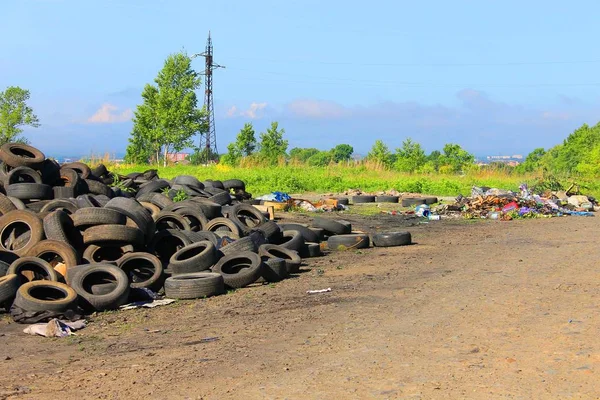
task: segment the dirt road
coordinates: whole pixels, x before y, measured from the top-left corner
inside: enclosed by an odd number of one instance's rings
[[[21,399],[363,399],[589,399],[600,397],[600,348],[599,273],[598,218],[568,218],[507,222],[440,222],[411,228],[416,245],[398,248],[378,248],[337,254],[310,260],[306,272],[278,284],[253,287],[206,300],[188,301],[157,309],[107,313],[97,317],[78,337],[60,339],[23,336],[21,327],[4,318],[0,323],[0,398]],[[392,230],[392,218],[384,221],[365,219],[362,226]],[[332,287],[332,293],[306,295],[305,290]]]

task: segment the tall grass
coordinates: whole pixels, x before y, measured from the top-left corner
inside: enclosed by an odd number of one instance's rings
[[[540,174],[516,175],[505,171],[495,170],[472,170],[463,175],[421,174],[403,173],[365,165],[334,165],[326,167],[312,167],[293,165],[280,165],[273,167],[256,166],[236,167],[235,168],[222,165],[208,166],[186,166],[182,165],[163,167],[150,167],[146,165],[116,165],[111,169],[121,174],[127,174],[133,172],[142,172],[150,168],[157,168],[160,176],[168,179],[180,175],[193,175],[201,180],[210,179],[223,180],[237,178],[246,182],[247,190],[255,196],[276,191],[281,191],[289,193],[325,192],[341,192],[354,188],[369,192],[381,191],[394,189],[401,192],[410,192],[444,196],[468,195],[472,186],[486,186],[512,190],[516,191],[521,183],[532,184],[540,178]],[[600,197],[600,183],[578,181],[585,192]]]

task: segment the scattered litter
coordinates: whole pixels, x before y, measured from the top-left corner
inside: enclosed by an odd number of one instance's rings
[[[332,289],[330,288],[326,288],[328,289],[313,290],[309,290],[305,293],[310,294],[317,294],[321,293],[332,292]]]
[[[85,328],[86,324],[85,320],[80,320],[71,322],[69,321],[65,321],[54,318],[46,323],[38,323],[27,326],[23,331],[25,334],[36,335],[47,337],[64,337],[74,335],[73,331],[79,330]]]
[[[170,304],[176,301],[175,299],[160,299],[158,300],[154,300],[152,301],[148,300],[135,302],[120,306],[119,309],[124,310],[128,310],[140,308],[154,308],[156,307]]]

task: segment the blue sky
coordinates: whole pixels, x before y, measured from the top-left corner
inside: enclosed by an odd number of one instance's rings
[[[31,102],[43,126],[25,133],[32,143],[51,155],[123,154],[130,130],[132,112],[140,100],[141,87],[154,79],[166,56],[181,49],[190,53],[203,52],[208,30],[212,32],[216,62],[227,67],[214,73],[216,123],[219,149],[223,151],[245,122],[253,122],[258,133],[276,119],[284,129],[291,146],[329,148],[338,143],[352,143],[357,153],[365,154],[376,139],[382,139],[394,150],[407,136],[419,141],[429,152],[452,141],[477,154],[525,153],[536,147],[552,147],[583,123],[594,124],[600,120],[599,77],[600,57],[593,52],[600,33],[598,1],[529,1],[475,2],[467,0],[418,2],[394,1],[248,1],[208,2],[176,0],[1,0],[0,89],[13,84],[31,90]],[[195,60],[197,70],[203,69],[203,59]]]

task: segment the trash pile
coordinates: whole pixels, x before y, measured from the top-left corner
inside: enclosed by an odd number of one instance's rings
[[[251,197],[245,190],[245,182],[234,179],[226,181],[206,180],[202,182],[192,176],[178,176],[170,180],[160,179],[155,170],[121,176],[110,172],[102,164],[93,169],[80,162],[61,165],[45,157],[39,150],[25,144],[9,143],[0,148],[0,305],[9,311],[15,322],[31,324],[49,322],[29,329],[29,333],[62,337],[85,325],[71,323],[92,312],[133,307],[148,303],[158,305],[167,304],[169,299],[197,299],[225,293],[227,289],[241,288],[257,282],[278,282],[299,271],[303,258],[322,256],[322,245],[332,250],[357,249],[373,246],[397,246],[411,243],[410,232],[401,232],[369,235],[352,231],[351,223],[316,217],[311,226],[296,224],[280,224],[268,219],[262,211],[248,203]]]
[[[481,218],[508,220],[523,218],[530,218],[551,217],[568,215],[587,216],[594,216],[594,211],[598,204],[594,198],[569,192],[572,188],[566,191],[547,191],[541,194],[532,194],[526,184],[521,184],[519,193],[492,188],[473,187],[470,197],[459,196],[454,204],[446,204],[438,206],[434,209],[435,213],[448,217]]]

